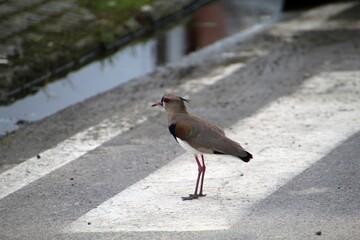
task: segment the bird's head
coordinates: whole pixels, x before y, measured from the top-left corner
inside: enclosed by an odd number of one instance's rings
[[[162,106],[163,107],[168,111],[175,111],[173,112],[180,111],[186,111],[186,108],[184,102],[190,103],[190,101],[174,94],[166,94],[161,98],[160,102],[158,102],[152,105],[152,107],[158,106]]]

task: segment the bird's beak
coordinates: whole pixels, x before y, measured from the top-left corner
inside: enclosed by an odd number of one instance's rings
[[[158,102],[156,103],[155,103],[151,106],[154,107],[159,106],[163,106],[162,102]]]

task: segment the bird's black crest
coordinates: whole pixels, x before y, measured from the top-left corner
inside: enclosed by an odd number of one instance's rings
[[[170,132],[173,136],[178,143],[175,133],[175,131],[176,123],[172,123],[169,127],[169,130]]]
[[[180,98],[181,100],[185,102],[190,103],[191,101],[187,99],[185,99],[181,97]]]

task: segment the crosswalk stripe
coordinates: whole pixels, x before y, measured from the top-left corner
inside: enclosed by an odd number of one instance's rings
[[[294,94],[280,98],[261,109],[251,117],[241,120],[226,130],[227,134],[240,142],[249,142],[248,150],[253,153],[254,159],[247,164],[230,157],[207,156],[207,169],[204,192],[209,195],[198,200],[188,201],[181,201],[180,197],[192,192],[197,171],[195,162],[190,155],[182,155],[160,169],[111,198],[73,222],[65,231],[74,232],[152,231],[192,231],[221,230],[228,229],[243,216],[253,204],[267,197],[285,183],[320,159],[360,129],[360,100],[359,96],[360,86],[358,82],[360,78],[360,71],[349,71],[347,72],[326,72],[307,79]]]
[[[39,159],[35,156],[16,166],[4,172],[0,176],[0,199],[1,199],[29,184],[39,179],[53,171],[77,159],[92,150],[93,150],[114,137],[128,130],[132,127],[146,121],[146,118],[137,119],[139,120],[134,123],[126,119],[122,119],[120,125],[115,116],[113,119],[105,119],[100,123],[74,135],[60,143],[53,148],[47,150],[39,154],[41,158]]]
[[[178,87],[180,93],[181,92],[195,93],[200,91],[209,86],[214,84],[232,74],[236,71],[240,69],[246,65],[242,63],[235,63],[228,66],[221,68],[217,68],[212,71],[209,75],[199,78],[194,79],[186,82]],[[189,96],[185,95],[182,97],[187,97]]]

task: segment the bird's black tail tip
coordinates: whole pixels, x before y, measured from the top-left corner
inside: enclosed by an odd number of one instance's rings
[[[253,157],[251,153],[247,152],[246,151],[246,156],[239,156],[239,158],[245,162],[249,162]]]

